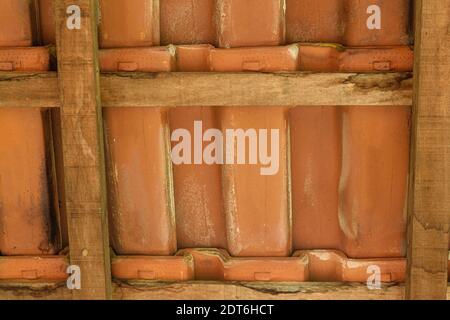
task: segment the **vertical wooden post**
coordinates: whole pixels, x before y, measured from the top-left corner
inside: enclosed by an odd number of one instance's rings
[[[447,264],[449,243],[450,199],[450,26],[450,0],[417,0],[416,5],[415,78],[413,120],[412,154],[408,236],[408,272],[405,296],[409,299],[446,299],[447,285]]]
[[[65,201],[67,210],[70,250],[70,263],[81,268],[81,290],[73,290],[74,299],[109,299],[111,295],[111,283],[106,201],[106,191],[102,119],[99,84],[97,24],[98,20],[98,7],[97,0],[54,0],[55,6],[56,34],[58,59],[59,88],[61,103],[61,116],[65,190]]]

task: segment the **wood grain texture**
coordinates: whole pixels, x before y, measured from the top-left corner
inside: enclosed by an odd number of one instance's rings
[[[222,74],[210,73],[174,73],[160,74],[126,73],[112,74],[101,75],[101,94],[103,107],[153,107],[230,106],[306,106],[343,105],[403,106],[412,104],[412,81],[411,74],[339,74],[289,73],[281,74],[233,73]],[[56,73],[22,73],[0,72],[0,107],[56,107],[60,105],[57,88]]]
[[[363,300],[400,300],[404,298],[404,286],[395,284],[385,285],[379,290],[370,290],[363,284],[321,283],[274,283],[270,284],[264,283],[212,282],[195,282],[159,283],[142,281],[130,283],[113,283],[113,300],[243,300],[344,300],[348,299]],[[65,283],[44,283],[40,284],[24,283],[14,283],[0,282],[0,300],[15,299],[35,299],[39,300],[60,299],[70,299],[71,295],[69,290],[65,287]]]
[[[158,300],[162,299],[169,300],[352,300],[402,300],[405,296],[405,286],[402,284],[386,284],[379,290],[369,290],[366,285],[355,283],[252,283],[226,282],[202,282],[161,283],[114,283],[113,300]],[[447,289],[447,299],[450,299],[450,285]]]
[[[412,105],[411,93],[412,83],[410,74],[367,74],[363,75],[349,74],[290,73],[269,74],[253,73],[168,73],[162,74],[136,73],[132,74],[120,73],[103,74],[101,79],[102,89],[102,102],[105,107],[120,107],[124,106],[139,107],[159,107],[164,106],[173,107],[208,106],[262,106],[365,105]]]
[[[404,286],[395,284],[383,286],[381,290],[369,290],[366,285],[353,283],[346,284],[342,283],[263,283],[213,282],[157,283],[143,282],[121,283],[115,283],[114,298],[122,300],[156,300],[160,299],[171,300],[288,300],[346,300],[350,299],[361,300],[400,300],[404,298]]]
[[[0,300],[68,300],[72,299],[72,292],[68,290],[65,281],[57,282],[38,283],[28,282],[20,282],[0,281]]]
[[[70,254],[70,264],[81,267],[81,290],[72,290],[74,299],[111,299],[111,280],[106,199],[106,189],[102,118],[100,98],[98,62],[97,55],[98,48],[97,39],[98,5],[96,0],[63,0],[55,2],[55,13],[58,62],[59,90],[61,105],[61,118],[66,210],[67,210]],[[66,10],[69,5],[78,5],[81,9],[81,29],[69,30],[66,26]]]
[[[405,295],[405,286],[401,284],[386,284],[379,290],[369,290],[365,285],[353,283],[346,284],[340,283],[274,283],[270,284],[264,283],[212,282],[195,282],[159,283],[142,281],[131,283],[113,283],[113,300],[159,300],[163,299],[172,300],[194,300],[198,299],[211,300],[238,300],[242,299],[255,300],[343,300],[351,299],[360,300],[402,300]],[[57,283],[13,283],[0,281],[0,300],[23,300],[27,299],[44,300],[51,300],[70,299],[72,295],[63,282]],[[447,299],[450,299],[450,285],[447,289]]]
[[[0,72],[0,107],[10,107],[37,108],[58,107],[60,103],[58,96],[58,84],[56,72],[36,72],[32,73],[18,72]]]
[[[409,208],[408,245],[408,271],[406,293],[407,299],[446,299],[450,211],[450,83],[448,78],[450,73],[450,0],[417,0],[416,5],[416,47],[415,58],[413,124],[411,177]]]

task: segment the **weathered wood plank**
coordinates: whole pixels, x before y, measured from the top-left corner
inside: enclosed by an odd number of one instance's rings
[[[350,283],[346,284],[342,283],[252,283],[226,282],[202,282],[154,283],[142,281],[143,282],[121,283],[116,283],[113,295],[115,299],[126,300],[156,300],[160,299],[167,300],[176,300],[180,299],[185,300],[342,300],[346,299],[365,300],[400,300],[404,298],[404,286],[397,284],[385,285],[379,290],[370,290],[363,284]]]
[[[409,74],[368,74],[364,75],[348,74],[290,73],[269,74],[247,73],[193,73],[139,74],[113,73],[103,75],[101,79],[102,89],[102,100],[105,107],[149,107],[231,106],[302,106],[345,105],[411,105],[411,94],[412,82]]]
[[[57,282],[40,283],[26,282],[22,282],[0,281],[0,300],[68,300],[72,299],[72,292],[68,290],[65,281]]]
[[[114,291],[113,300],[159,300],[163,299],[182,300],[194,300],[198,299],[211,300],[236,300],[240,299],[249,300],[343,300],[349,299],[364,300],[400,300],[404,298],[405,286],[400,284],[385,285],[379,290],[368,290],[366,286],[359,284],[325,283],[285,283],[281,284],[247,283],[194,282],[166,283],[117,283],[113,284]],[[16,300],[27,299],[45,300],[54,299],[71,299],[71,292],[65,287],[65,282],[57,283],[18,283],[0,282],[0,300],[12,299]],[[447,299],[450,299],[450,285],[447,289]]]
[[[132,283],[114,283],[113,300],[120,300],[243,300],[342,300],[346,299],[367,300],[401,300],[404,296],[404,286],[399,284],[384,285],[380,290],[369,290],[364,284],[322,283],[274,283],[270,284],[264,283],[214,282],[190,282],[168,283],[142,282]],[[71,294],[64,282],[56,283],[20,283],[0,282],[0,300],[15,299],[13,300],[28,299],[46,300],[51,299],[71,299]]]
[[[111,280],[106,198],[106,188],[103,139],[102,114],[101,110],[97,51],[98,51],[97,36],[98,9],[96,0],[64,0],[55,2],[56,37],[57,41],[59,88],[61,107],[62,144],[63,154],[66,210],[67,210],[70,253],[70,264],[79,266],[81,270],[81,290],[72,290],[75,299],[111,299]],[[77,5],[81,11],[81,28],[69,29],[66,25],[68,6]],[[76,7],[72,9],[71,15],[76,14]]]
[[[403,106],[412,104],[412,79],[410,74],[311,74],[299,73],[277,74],[235,73],[220,74],[210,73],[135,74],[137,73],[119,74],[101,75],[101,91],[103,107],[158,107],[162,106],[173,107],[206,106],[302,106],[343,105]],[[56,73],[20,73],[0,72],[0,107],[56,107],[61,104],[58,98]]]
[[[0,107],[19,107],[36,108],[58,107],[60,104],[58,96],[58,84],[56,72],[37,72],[33,73],[11,72],[0,72]]]
[[[406,291],[408,299],[445,299],[447,287],[447,271],[449,240],[450,202],[450,83],[448,79],[450,72],[450,0],[417,0],[416,5],[416,31],[413,122],[411,178],[409,208],[408,245],[408,273]]]

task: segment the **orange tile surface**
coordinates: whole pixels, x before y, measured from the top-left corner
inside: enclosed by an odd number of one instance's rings
[[[231,47],[273,45],[278,45],[284,43],[284,15],[283,0],[181,0],[161,0],[161,36],[162,44],[197,44],[206,43],[226,48]]]
[[[297,251],[291,257],[279,258],[233,258],[225,250],[215,249],[187,249],[179,251],[175,257],[114,257],[112,267],[112,273],[115,278],[121,280],[187,281],[191,280],[206,281],[221,281],[296,282],[354,282],[367,283],[370,276],[379,271],[379,280],[383,283],[401,283],[406,280],[406,258],[354,259],[348,258],[343,252],[332,250],[317,250]],[[450,276],[450,259],[449,261],[449,278]]]
[[[394,45],[404,45],[409,43],[409,34],[410,0],[346,0],[344,5],[346,14],[346,24],[343,44],[350,46],[360,46],[375,45],[379,46]],[[380,12],[379,27],[373,28],[373,25],[377,23],[369,18],[379,11]],[[367,27],[372,24],[371,28]]]
[[[183,281],[194,280],[194,265],[192,256],[188,255],[183,256],[163,257],[128,256],[124,257],[119,256],[112,259],[111,271],[114,278],[122,280],[143,280],[166,281]]]
[[[160,32],[158,20],[160,15],[159,10],[159,1],[155,0],[100,0],[101,15],[99,29],[99,45],[103,48],[152,46],[159,45],[160,41]],[[45,44],[55,44],[55,32],[53,6],[53,0],[39,0],[40,18],[40,26],[43,40]]]
[[[120,47],[166,45],[209,44],[224,48],[252,46],[270,46],[288,44],[299,42],[327,42],[340,43],[347,46],[389,46],[408,45],[410,41],[409,31],[410,27],[410,0],[223,0],[101,0],[102,17],[99,36],[101,48]],[[43,38],[47,44],[54,42],[54,27],[52,21],[51,0],[40,0],[41,24]],[[10,2],[13,0],[1,0]]]
[[[32,44],[32,34],[30,10],[29,0],[0,0],[0,47],[31,46]]]
[[[211,71],[220,72],[233,72],[250,71],[257,72],[257,71],[266,72],[296,71],[298,68],[298,46],[294,45],[289,46],[271,47],[246,48],[224,49],[212,49],[210,52],[210,65]]]
[[[50,61],[48,48],[42,47],[12,48],[4,48],[0,47],[0,71],[27,71],[48,70]]]
[[[307,257],[269,258],[232,258],[225,250],[198,249],[194,250],[184,250],[179,252],[178,255],[184,255],[189,254],[193,257],[195,269],[195,280],[222,281],[262,281],[291,282],[295,281],[300,282],[305,281],[309,278],[308,273],[308,268]]]
[[[100,5],[101,15],[99,33],[99,44],[101,48],[124,47],[149,46],[159,45],[160,39],[160,33],[158,20],[159,18],[159,1],[155,0],[100,0]]]
[[[413,65],[413,51],[409,46],[389,47],[347,48],[337,45],[324,44],[320,45],[297,44],[288,46],[254,47],[223,49],[213,47],[209,45],[190,45],[159,47],[110,49],[100,51],[100,64],[103,71],[129,71],[162,72],[176,71],[181,72],[248,72],[285,72],[304,71],[327,72],[401,72],[412,71]]]
[[[379,278],[382,283],[399,283],[405,281],[406,271],[406,258],[356,259],[351,259],[341,252],[332,250],[318,250],[298,251],[289,257],[277,257],[233,258],[225,250],[217,249],[186,249],[179,251],[175,257],[120,257],[114,258],[112,271],[115,278],[122,280],[188,281],[186,280],[216,281],[303,282],[307,281],[320,282],[357,282],[366,283],[374,272],[380,272]]]
[[[390,71],[401,72],[412,71],[413,65],[413,51],[409,46],[386,47],[348,48],[337,45],[322,44],[318,45],[299,44],[287,46],[225,49],[209,48],[209,54],[207,53],[208,47],[183,47],[182,54],[178,48],[177,55],[183,54],[183,63],[187,64],[188,59],[192,60],[209,59],[202,64],[204,68],[195,71],[214,71],[218,72],[251,71],[271,72],[294,71],[339,72],[383,72]],[[186,55],[189,50],[195,52],[202,50],[203,55]],[[178,71],[185,71],[181,67]]]
[[[22,110],[11,108],[1,108],[0,113],[0,171],[0,197],[1,201],[0,212],[0,254],[5,255],[30,255],[53,254],[56,249],[53,245],[48,183],[46,164],[44,124],[41,110],[37,109]]]
[[[161,45],[178,44],[217,44],[217,30],[215,20],[217,15],[216,6],[216,0],[160,0]]]
[[[379,107],[357,107],[335,108],[331,107],[313,108],[302,107],[291,110],[292,176],[293,210],[293,237],[294,249],[336,249],[345,252],[349,257],[358,258],[404,257],[406,253],[406,208],[409,156],[410,112],[409,107]]]
[[[294,257],[306,257],[308,262],[309,281],[320,282],[359,282],[366,283],[372,272],[374,266],[380,273],[381,282],[389,283],[396,282],[404,282],[406,274],[406,258],[368,259],[349,259],[346,255],[339,251],[315,250],[311,251],[299,251],[294,254]]]
[[[193,164],[173,165],[174,188],[177,226],[177,240],[179,248],[206,247],[224,248],[227,244],[226,223],[223,206],[223,201],[221,183],[222,168],[217,164],[210,165],[204,164],[197,165]],[[194,121],[202,121],[204,130],[219,128],[219,118],[217,112],[214,108],[201,108],[175,108],[170,111],[170,128],[172,132],[178,129],[185,129],[194,135]],[[191,154],[194,154],[194,145],[191,145]],[[174,148],[176,142],[171,144]]]
[[[173,255],[176,251],[175,219],[173,210],[170,183],[171,170],[168,159],[169,153],[169,146],[168,117],[166,112],[159,109],[140,108],[110,109],[104,111],[105,121],[107,168],[109,209],[110,235],[112,246],[117,254],[138,255]]]
[[[220,108],[221,129],[223,133],[228,129],[241,129],[246,130],[254,128],[258,131],[262,129],[268,130],[269,138],[272,129],[278,130],[279,140],[279,171],[273,175],[261,175],[262,165],[256,165],[250,164],[250,157],[246,153],[246,164],[227,164],[222,167],[222,190],[224,198],[224,208],[227,226],[227,248],[232,256],[238,256],[253,257],[258,256],[267,257],[290,256],[291,247],[289,221],[289,205],[287,181],[288,172],[287,165],[287,110],[277,107],[239,108]],[[247,138],[247,149],[251,149]]]
[[[339,43],[349,46],[380,46],[405,45],[409,43],[409,32],[410,0],[405,0],[286,0],[286,43],[303,42],[326,42]],[[379,11],[379,26],[370,18]]]
[[[0,257],[0,281],[9,280],[20,280],[33,281],[37,280],[44,281],[63,281],[69,276],[66,272],[68,265],[67,257],[61,256],[57,256],[45,257],[41,256],[31,257],[23,256],[25,257]]]
[[[262,46],[279,45],[284,43],[284,7],[283,9],[284,0],[216,0],[217,19],[218,31],[218,45],[224,48],[248,46]]]
[[[177,63],[176,68],[177,71],[196,72],[203,72],[211,70],[211,55],[211,51],[214,47],[207,45],[187,45],[183,46],[176,46],[176,59]]]
[[[160,109],[136,108],[116,108],[104,110],[106,146],[110,234],[111,244],[117,254],[138,255],[171,255],[175,253],[177,248],[173,198],[171,191],[171,181],[172,171],[169,158],[170,152],[170,137],[168,111]],[[174,68],[175,60],[170,48],[153,48],[108,49],[100,51],[100,67],[102,71],[139,71],[143,72],[170,71]]]
[[[0,254],[16,256],[21,255],[46,255],[55,253],[59,248],[55,247],[55,233],[51,211],[49,188],[49,179],[47,169],[45,133],[43,113],[38,109],[29,109],[1,108],[0,116],[0,176]],[[48,48],[0,48],[0,71],[43,71],[48,70],[49,64]],[[0,4],[10,2],[3,0]],[[17,5],[22,2],[18,0]]]
[[[412,71],[413,67],[414,54],[412,48],[407,46],[387,47],[349,48],[331,45],[299,45],[299,66],[297,70],[302,71],[329,72],[337,71],[342,72],[384,72],[388,71],[403,72]]]
[[[404,258],[406,183],[407,179],[409,138],[409,108],[296,108],[289,111],[279,108],[198,108],[174,108],[169,113],[169,131],[182,128],[194,134],[193,122],[202,120],[206,129],[258,128],[267,129],[276,128],[280,130],[280,170],[276,176],[261,176],[259,166],[245,165],[173,165],[177,248],[222,248],[226,250],[210,259],[200,255],[195,264],[216,266],[209,271],[199,271],[201,279],[210,276],[216,279],[229,275],[227,279],[254,279],[251,271],[239,272],[254,262],[236,263],[236,269],[224,270],[222,264],[227,258],[217,256],[258,257],[267,262],[276,257],[288,259],[294,249],[325,249],[340,250],[352,258],[373,258],[378,260],[393,257]],[[101,67],[109,71],[119,68],[120,62],[127,62],[127,66],[133,65],[132,71],[152,70],[157,71],[218,71],[272,71],[321,68],[333,71],[357,69],[376,72],[369,58],[405,57],[406,63],[400,58],[388,66],[395,69],[407,68],[412,61],[411,51],[408,47],[346,50],[333,46],[312,46],[308,45],[253,48],[219,49],[206,45],[172,47],[168,49],[156,48],[102,50]],[[288,138],[291,142],[291,155],[293,198],[293,216],[291,225],[289,210],[287,151]],[[364,273],[361,268],[355,275],[351,269],[345,268],[345,259],[337,256],[335,264],[341,266],[342,274],[335,277],[360,279]],[[323,52],[332,57],[330,52],[349,57],[333,64],[314,65]],[[146,178],[135,178],[122,186],[124,191],[145,189],[149,194],[154,193],[150,187],[140,187],[137,182]],[[150,233],[150,226],[146,229],[132,229],[137,238],[148,238],[150,234],[166,233],[165,229],[158,228]],[[125,232],[121,234],[112,226],[115,244],[123,240],[135,244]],[[144,216],[152,211],[148,208],[138,215],[128,208],[124,211],[130,216]],[[132,162],[123,160],[122,170],[133,170]],[[117,121],[124,121],[131,109],[125,109]],[[249,68],[245,61],[259,62],[259,68]],[[119,154],[144,154],[136,151],[115,151]],[[124,247],[120,254],[136,254]],[[125,225],[128,218],[124,218],[120,225]],[[291,133],[288,137],[288,121]],[[153,67],[146,66],[148,60]],[[133,141],[140,141],[136,135]]]
[[[137,71],[144,72],[168,72],[175,69],[175,48],[167,47],[150,47],[148,48],[128,48],[100,50],[99,53],[100,69],[105,72],[116,72],[114,71],[129,72]]]
[[[38,0],[39,16],[41,39],[43,44],[47,45],[56,43],[55,36],[55,26],[54,15],[53,0]]]

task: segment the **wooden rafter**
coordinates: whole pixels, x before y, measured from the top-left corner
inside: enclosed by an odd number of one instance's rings
[[[65,201],[67,213],[70,250],[70,263],[81,268],[81,290],[72,290],[75,299],[107,299],[111,297],[111,280],[107,216],[105,166],[104,159],[102,118],[97,53],[98,49],[97,38],[97,0],[64,0],[55,2],[55,12],[58,61],[58,78],[61,113],[62,143],[65,190]],[[70,29],[66,26],[68,6],[77,5],[81,11],[81,18],[80,28]]]
[[[416,5],[416,38],[413,121],[411,176],[409,208],[408,253],[408,273],[406,291],[408,299],[446,299],[450,212],[450,83],[448,79],[450,72],[450,0],[417,0]]]

